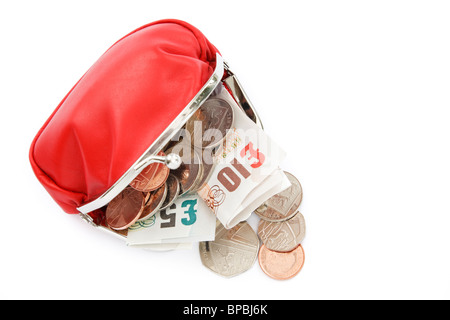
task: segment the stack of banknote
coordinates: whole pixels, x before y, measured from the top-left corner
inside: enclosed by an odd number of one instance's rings
[[[104,208],[103,226],[122,236],[128,246],[154,250],[191,249],[194,244],[199,243],[203,263],[207,266],[215,260],[209,254],[216,241],[223,241],[224,237],[250,239],[248,244],[243,240],[241,251],[243,258],[247,254],[254,255],[255,250],[271,250],[275,252],[286,252],[297,249],[304,235],[304,222],[297,210],[301,200],[301,187],[295,177],[280,168],[286,154],[263,130],[250,120],[223,86],[219,86],[209,98],[195,113],[159,154],[163,155],[173,153],[180,156],[182,163],[178,169],[172,170],[161,164],[155,163],[150,165],[120,194]],[[263,220],[275,226],[262,226],[258,235],[245,222],[253,213]],[[244,258],[238,265],[222,266],[226,272],[218,273],[232,275],[240,273],[248,268]],[[290,234],[295,239],[271,242],[275,238],[284,237],[283,230],[293,229],[284,221],[293,221],[300,231]],[[275,225],[282,222],[287,225]],[[260,248],[260,239],[264,243]]]

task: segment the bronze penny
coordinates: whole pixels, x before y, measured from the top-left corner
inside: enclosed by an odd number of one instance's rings
[[[191,138],[191,144],[196,147],[206,148],[210,147],[214,147],[220,144],[223,139],[226,135],[228,130],[232,127],[234,118],[232,106],[226,100],[215,98],[210,98],[204,102],[202,106],[193,114],[186,124],[186,128]]]
[[[274,251],[283,252],[289,252],[299,245],[305,236],[306,230],[305,221],[303,215],[299,212],[297,212],[294,217],[288,220],[280,222],[271,222],[260,219],[258,229],[258,235],[267,248]]]
[[[160,188],[149,193],[147,195],[145,198],[145,202],[143,210],[141,215],[138,221],[142,221],[148,219],[159,211],[166,197],[167,193],[167,185],[165,182]]]
[[[117,234],[122,236],[127,237],[128,233],[128,229],[118,230],[113,229],[110,227],[108,225],[106,221],[106,217],[104,212],[103,215],[100,219],[96,219],[95,223],[99,226],[103,228],[105,228]],[[106,210],[106,205],[105,207],[105,212]]]
[[[178,169],[172,171],[172,174],[179,180],[180,184],[180,195],[184,194],[192,190],[198,180],[201,176],[202,172],[202,166],[199,154],[189,145],[185,143],[181,142],[172,147],[166,151],[167,154],[174,153],[179,155],[182,161],[182,163]]]
[[[160,209],[159,210],[165,209],[166,208],[170,206],[177,198],[180,192],[180,184],[177,178],[172,174],[170,174],[166,182],[167,190],[167,194],[163,203]]]
[[[296,213],[301,203],[303,194],[302,188],[300,183],[295,176],[287,172],[284,172],[291,183],[291,186],[285,190],[275,195],[263,203],[260,207],[255,210],[255,212],[260,218],[264,220],[276,222],[283,221],[287,220],[293,217]]]
[[[105,215],[106,219],[106,224],[111,228],[115,230],[121,230],[126,229],[139,219],[142,212],[143,206],[144,208],[145,199],[142,192],[136,190],[130,187],[126,187],[125,189],[108,204]]]
[[[164,184],[168,177],[170,170],[167,166],[161,163],[152,163],[142,170],[142,171],[129,185],[139,191],[146,192],[150,192],[155,190],[159,188]],[[157,156],[164,156],[165,154],[161,151]]]
[[[258,260],[261,268],[266,275],[277,280],[284,280],[292,278],[298,274],[302,268],[304,264],[305,258],[303,247],[299,245],[293,250],[289,252],[279,252],[270,250],[263,244],[262,244],[259,251]]]

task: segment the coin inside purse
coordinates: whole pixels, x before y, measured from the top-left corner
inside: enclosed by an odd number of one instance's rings
[[[223,64],[225,77],[214,86],[208,96],[198,106],[196,110],[189,115],[184,122],[179,122],[176,127],[171,128],[170,139],[165,139],[165,144],[158,149],[156,153],[168,155],[174,153],[180,155],[181,163],[179,168],[170,170],[170,174],[174,176],[179,183],[179,196],[199,190],[208,179],[213,167],[212,160],[227,132],[233,125],[234,116],[233,110],[227,101],[217,98],[222,89],[227,91],[246,115],[253,121],[262,128],[262,122],[237,78],[226,63]],[[91,224],[111,232],[123,238],[127,236],[127,230],[117,230],[108,226],[106,219],[97,217],[105,214],[109,201],[101,208],[88,213]],[[136,220],[142,221],[148,219],[156,213],[158,209],[149,213],[148,204],[144,211],[147,215]],[[176,150],[177,145],[191,150],[186,157]],[[208,130],[217,130],[217,135],[211,134]],[[133,184],[134,179],[130,184],[122,185],[123,189]],[[141,170],[142,172],[152,164],[150,163]],[[174,202],[175,198],[172,193],[170,201]],[[193,136],[196,135],[201,137],[200,144],[198,139]],[[160,208],[165,200],[164,198],[158,206]],[[166,190],[164,197],[170,196]],[[151,191],[157,194],[158,189]],[[202,96],[206,93],[198,92]],[[166,179],[170,175],[164,174]],[[163,181],[157,183],[162,185]],[[193,163],[188,163],[188,159]]]

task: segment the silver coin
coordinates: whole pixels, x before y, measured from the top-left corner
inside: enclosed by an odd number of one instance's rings
[[[291,174],[287,172],[284,172],[291,183],[291,186],[285,190],[277,194],[266,201],[258,208],[254,211],[261,219],[269,221],[278,222],[287,220],[293,217],[296,213],[301,203],[303,194],[302,188],[300,182]]]
[[[226,135],[228,130],[230,130],[233,124],[234,120],[233,108],[226,100],[215,98],[208,98],[200,107],[189,119],[186,124],[186,129],[190,136],[192,145],[196,147],[207,148],[218,146],[223,140]]]
[[[248,223],[244,221],[230,229],[225,229],[219,221],[216,227],[216,237],[214,241],[200,242],[199,247],[201,260],[204,266],[216,273],[225,277],[232,277],[242,273],[250,269],[257,259],[259,247],[259,240],[257,235]]]
[[[261,219],[258,228],[258,236],[267,248],[274,251],[283,252],[288,252],[293,250],[301,243],[305,236],[306,232],[306,226],[304,216],[298,211],[291,219],[280,222],[273,222],[262,220]]]
[[[205,149],[200,158],[202,162],[202,172],[201,177],[199,174],[199,178],[193,188],[193,190],[199,191],[206,183],[209,179],[213,171],[215,165],[214,163],[213,154],[211,153],[213,149]]]

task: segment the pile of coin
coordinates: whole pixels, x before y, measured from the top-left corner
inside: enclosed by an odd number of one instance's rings
[[[163,164],[158,163],[154,163],[145,168],[126,188],[107,205],[104,214],[104,225],[114,231],[127,235],[127,229],[137,222],[143,221],[150,218],[160,211],[170,206],[179,197],[190,192],[196,192],[206,180],[210,169],[208,165],[204,165],[195,149],[191,149],[190,157],[193,157],[188,162],[182,151],[187,149],[181,148],[177,148],[179,144],[165,152],[172,153],[176,153],[180,150],[179,154],[182,160],[181,166],[175,170],[171,170]],[[164,152],[160,152],[159,155],[164,155]]]
[[[104,222],[106,226],[115,231],[122,231],[126,233],[126,230],[137,221],[141,221],[149,218],[159,211],[165,202],[170,202],[174,189],[178,190],[178,181],[170,176],[170,169],[163,164],[155,163],[148,166],[117,196],[107,205],[105,212],[105,217]],[[161,151],[160,156],[165,155]]]
[[[304,217],[298,210],[303,197],[303,191],[300,182],[290,172],[284,172],[292,184],[289,188],[271,198],[258,208],[255,212],[261,219],[258,228],[258,235],[263,243],[259,251],[259,263],[263,271],[269,276],[279,280],[292,278],[302,269],[304,262],[304,251],[301,243],[306,235],[306,226]]]
[[[236,276],[252,267],[257,258],[264,273],[273,278],[279,280],[290,279],[299,273],[303,266],[305,258],[301,243],[305,236],[306,230],[304,217],[298,210],[302,200],[303,192],[300,182],[290,173],[284,172],[292,184],[289,188],[265,201],[255,212],[260,218],[257,234],[246,221],[240,223],[233,228],[228,230],[218,223],[216,229],[216,237],[214,241],[200,242],[199,247],[200,255],[203,265],[214,272],[226,277]]]
[[[162,156],[173,153],[179,155],[182,161],[181,166],[173,171],[161,163],[150,164],[117,196],[104,208],[101,224],[109,229],[126,236],[135,223],[143,223],[160,211],[172,205],[179,196],[189,193],[195,193],[207,182],[213,167],[212,159],[212,155],[225,137],[227,131],[232,127],[234,118],[232,107],[224,99],[209,99],[194,114],[171,142],[166,145],[158,155]],[[199,242],[200,257],[203,265],[214,272],[227,277],[238,275],[250,269],[257,259],[263,272],[272,278],[280,280],[292,278],[302,269],[304,262],[304,252],[301,243],[305,235],[305,219],[298,209],[302,201],[303,191],[299,181],[291,173],[285,172],[291,184],[289,188],[277,194],[266,201],[253,212],[259,217],[259,224],[256,233],[246,220],[227,230],[217,219],[215,241]],[[215,129],[219,134],[207,135],[209,129]],[[207,137],[201,141],[196,137]]]
[[[233,110],[230,104],[225,100],[216,98],[207,100],[193,115],[157,156],[162,156],[172,153],[179,155],[182,161],[181,166],[175,170],[171,170],[162,163],[154,163],[149,165],[117,196],[102,210],[101,225],[126,236],[128,228],[137,222],[149,219],[159,211],[169,207],[178,197],[188,193],[195,193],[206,183],[213,168],[212,155],[225,137],[228,130],[232,127],[234,118]]]

